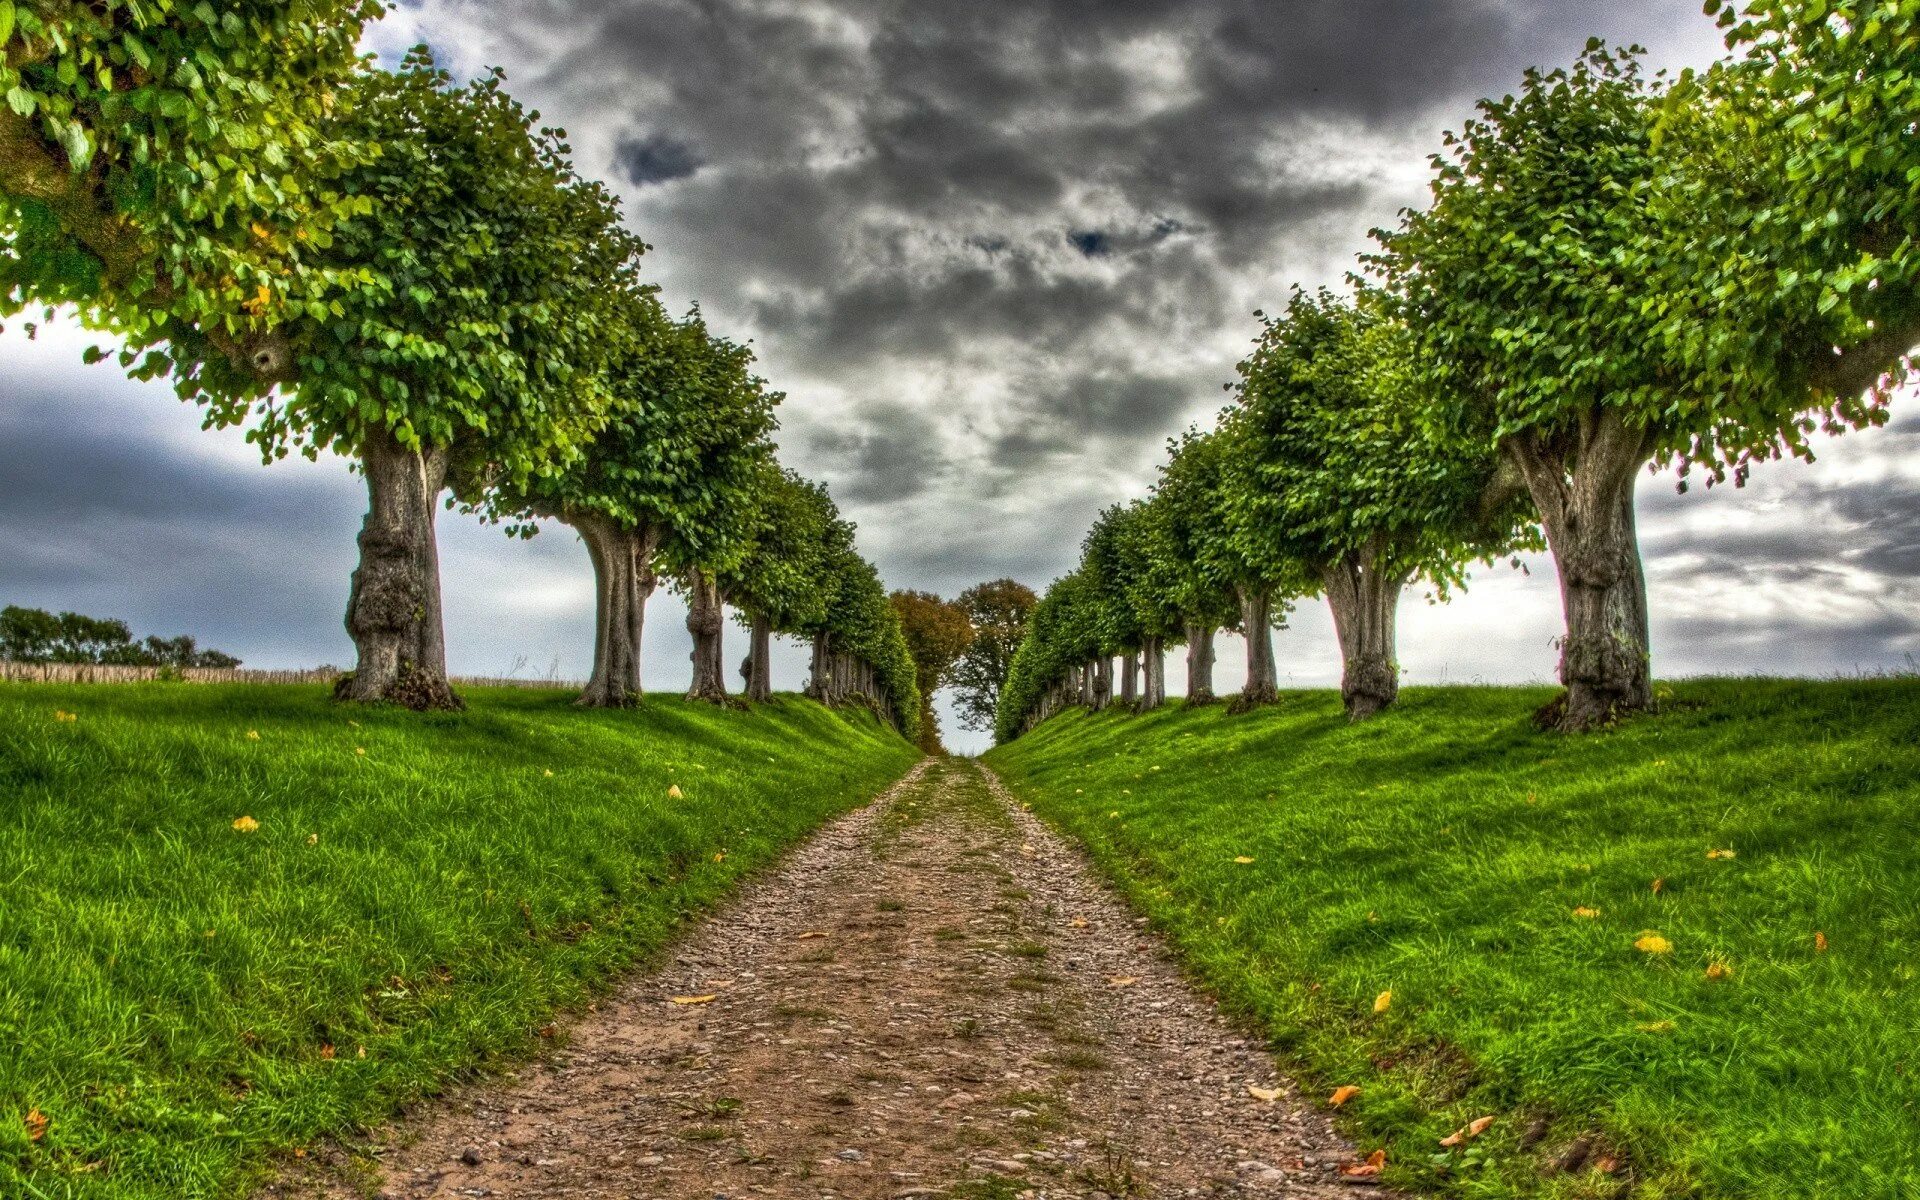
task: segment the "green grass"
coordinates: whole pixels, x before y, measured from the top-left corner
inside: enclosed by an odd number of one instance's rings
[[[243,1195],[275,1152],[355,1128],[482,1066],[529,1052],[556,1011],[589,998],[797,838],[900,776],[918,753],[868,715],[839,715],[793,696],[748,715],[658,697],[629,713],[575,711],[559,691],[476,690],[464,715],[338,708],[315,686],[146,684],[75,687],[0,684],[0,1196],[129,1200]],[[31,1140],[26,1116],[35,1109],[50,1120],[40,1141]]]
[[[1549,689],[1411,689],[1397,710],[1352,727],[1331,692],[1291,692],[1276,709],[1230,718],[1220,708],[1058,717],[987,758],[1034,810],[1079,838],[1224,1001],[1271,1033],[1280,1052],[1315,1088],[1362,1087],[1342,1115],[1364,1151],[1388,1149],[1390,1181],[1465,1196],[1916,1197],[1920,1182],[1920,680],[1818,683],[1742,679],[1674,683],[1668,710],[1601,735],[1571,738],[1534,731],[1527,718]],[[1587,1133],[1624,1173],[1540,1175],[1541,1164]],[[1498,1118],[1472,1149],[1442,1150],[1437,1140],[1482,1114]],[[1672,943],[1664,955],[1634,948],[1651,931]],[[1546,1138],[1526,1150],[1522,1131],[1545,1117]],[[1375,996],[1391,990],[1389,1011],[1374,1015]]]

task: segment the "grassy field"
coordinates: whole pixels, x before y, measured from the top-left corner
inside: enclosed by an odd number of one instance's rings
[[[1527,715],[1553,694],[1545,689],[1413,689],[1391,714],[1350,727],[1333,693],[1292,692],[1277,709],[1231,718],[1219,708],[1056,718],[987,759],[1036,811],[1078,837],[1227,1003],[1270,1032],[1280,1053],[1323,1095],[1348,1084],[1362,1089],[1341,1111],[1363,1152],[1386,1149],[1389,1181],[1463,1196],[1920,1197],[1920,680],[1826,683],[1731,680],[1674,683],[1666,711],[1603,735],[1575,739],[1533,731]],[[1618,1170],[1541,1173],[1583,1136]],[[1483,1115],[1495,1118],[1484,1134],[1449,1149],[1440,1140]]]
[[[438,716],[338,708],[320,686],[140,684],[73,687],[0,684],[0,1197],[150,1199],[241,1195],[273,1154],[357,1126],[492,1060],[527,1053],[557,1009],[580,1002],[821,821],[867,798],[906,769],[918,753],[868,715],[838,715],[794,696],[748,715],[652,697],[638,713],[578,712],[559,691],[474,691],[469,713]]]

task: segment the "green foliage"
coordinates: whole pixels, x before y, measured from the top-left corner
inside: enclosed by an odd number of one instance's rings
[[[979,732],[991,731],[1013,659],[1026,635],[1028,621],[1038,598],[1031,589],[1010,578],[975,585],[960,594],[955,601],[966,613],[976,635],[953,667],[951,678],[962,727]]]
[[[722,582],[728,599],[740,609],[743,623],[750,623],[750,613],[759,613],[769,619],[775,632],[798,633],[816,627],[826,619],[829,593],[823,580],[833,561],[838,511],[826,488],[764,459],[752,501],[754,524],[749,551],[741,565]]]
[[[333,445],[352,453],[370,432],[391,432],[404,445],[447,447],[453,452],[450,479],[461,498],[474,503],[488,486],[559,471],[595,432],[606,397],[609,357],[649,330],[627,331],[620,324],[635,319],[636,261],[645,246],[621,227],[616,201],[601,185],[575,176],[562,130],[545,129],[506,92],[499,71],[458,87],[420,48],[395,72],[364,70],[341,99],[342,123],[360,141],[379,147],[371,161],[344,172],[341,183],[365,208],[339,224],[320,258],[341,271],[365,272],[368,285],[326,304],[264,286],[262,311],[292,342],[300,378],[290,401],[252,405],[220,395],[205,396],[212,424],[252,424],[249,435],[271,457],[296,444],[311,454]]]
[[[242,660],[214,649],[199,649],[194,638],[186,634],[171,638],[151,636],[137,642],[126,622],[116,619],[95,618],[72,612],[56,613],[10,605],[0,612],[0,660],[24,663],[104,664],[142,666],[230,668],[239,666]]]
[[[1142,560],[1143,519],[1141,506],[1113,506],[1101,512],[1082,544],[1081,573],[1087,585],[1081,619],[1087,623],[1089,637],[1101,655],[1136,651],[1145,632],[1133,598],[1135,570]]]
[[[1364,1152],[1386,1148],[1389,1180],[1414,1192],[1477,1198],[1613,1195],[1623,1182],[1591,1174],[1543,1178],[1538,1168],[1583,1133],[1627,1165],[1634,1197],[1908,1197],[1920,1190],[1920,1084],[1911,1068],[1909,1031],[1919,1019],[1911,954],[1920,881],[1920,684],[1908,679],[1820,683],[1745,679],[1675,683],[1673,709],[1593,739],[1536,732],[1527,718],[1549,689],[1416,688],[1370,723],[1350,725],[1334,692],[1289,692],[1277,708],[1237,717],[1178,705],[1141,717],[1065,714],[988,756],[1023,802],[1080,840],[1227,1006],[1259,1024],[1314,1095],[1359,1086],[1339,1117]],[[1472,1158],[1438,1140],[1484,1114],[1495,1118]],[[1645,954],[1633,944],[1651,930],[1670,941],[1671,953]],[[1522,1136],[1536,1117],[1548,1121],[1547,1137],[1526,1149]]]
[[[836,715],[796,698],[747,719],[714,707],[654,697],[638,712],[579,711],[558,691],[470,691],[468,711],[429,718],[385,708],[339,712],[319,687],[208,684],[181,687],[0,685],[0,947],[0,1195],[127,1200],[246,1194],[271,1154],[356,1130],[488,1063],[529,1052],[555,1011],[590,999],[821,821],[869,797],[916,758],[912,747],[868,717]],[[52,1120],[43,1141],[30,1144],[19,1116],[36,1106]]]
[[[330,119],[342,83],[354,70],[361,27],[383,11],[375,0],[239,0],[216,5],[175,0],[3,0],[0,8],[0,316],[33,304],[77,303],[84,319],[143,348],[181,338],[203,349],[208,335],[235,350],[234,339],[260,325],[250,302],[260,284],[324,304],[354,282],[336,277],[310,254],[339,219],[361,206],[336,178],[367,151]]]
[[[846,548],[831,569],[831,602],[822,628],[836,649],[853,655],[873,667],[892,707],[892,721],[909,739],[920,739],[923,704],[917,681],[917,671],[899,616],[890,602],[876,569],[851,550],[852,526],[847,524]]]
[[[1393,577],[1423,577],[1442,593],[1461,584],[1468,564],[1539,543],[1518,481],[1501,486],[1500,462],[1489,442],[1427,418],[1415,382],[1417,352],[1405,326],[1381,314],[1377,294],[1365,290],[1351,302],[1325,291],[1294,291],[1283,314],[1262,317],[1263,331],[1253,353],[1240,364],[1241,448],[1252,486],[1247,501],[1254,518],[1235,527],[1247,554],[1278,554],[1316,575],[1345,555],[1377,551],[1382,569]]]

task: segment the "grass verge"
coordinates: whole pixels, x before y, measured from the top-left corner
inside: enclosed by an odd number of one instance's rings
[[[1533,730],[1527,719],[1550,689],[1412,688],[1389,714],[1349,726],[1333,693],[1288,692],[1277,707],[1234,718],[1216,708],[1058,717],[987,757],[1024,802],[1080,840],[1224,1001],[1268,1030],[1282,1056],[1323,1092],[1359,1086],[1341,1114],[1364,1151],[1388,1150],[1388,1182],[1468,1197],[1915,1197],[1920,1183],[1920,682],[1906,679],[1822,683],[1745,679],[1677,682],[1666,711],[1604,734],[1575,739]],[[1483,1135],[1448,1148],[1440,1140],[1482,1115],[1496,1118]],[[1555,1166],[1585,1147],[1578,1170]]]
[[[333,706],[320,686],[151,684],[70,687],[0,684],[0,1196],[145,1200],[242,1195],[275,1153],[354,1128],[491,1061],[528,1052],[556,1010],[583,1001],[819,823],[875,794],[919,754],[868,714],[837,714],[793,696],[746,714],[656,697],[635,712],[576,711],[562,692],[474,689],[468,713],[429,716]]]

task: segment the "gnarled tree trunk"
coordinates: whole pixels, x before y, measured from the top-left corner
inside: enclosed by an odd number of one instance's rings
[[[1165,701],[1165,659],[1164,640],[1156,635],[1144,638],[1141,653],[1143,668],[1143,689],[1139,707],[1141,711],[1150,711],[1163,705]]]
[[[689,608],[686,625],[693,639],[693,649],[690,656],[693,666],[692,681],[687,695],[688,699],[720,703],[727,702],[723,643],[724,623],[723,603],[717,582],[705,571],[693,568],[688,575]]]
[[[1644,431],[1629,428],[1612,407],[1589,413],[1575,432],[1554,442],[1531,434],[1512,437],[1504,445],[1521,470],[1544,527],[1561,586],[1566,625],[1560,664],[1561,679],[1567,690],[1555,724],[1567,732],[1589,731],[1652,705],[1647,597],[1635,526],[1634,491],[1639,471],[1648,459],[1651,440]]]
[[[746,688],[746,698],[752,702],[768,702],[772,697],[770,652],[772,632],[771,620],[764,613],[755,612],[752,618]]]
[[[1120,699],[1122,704],[1129,709],[1137,709],[1139,697],[1138,692],[1139,657],[1137,651],[1129,650],[1122,655],[1120,673]]]
[[[364,702],[390,701],[417,710],[463,708],[448,683],[435,522],[449,456],[445,448],[409,449],[384,430],[367,436],[360,457],[370,505],[358,539],[361,560],[353,575],[345,623],[358,651],[356,669],[336,685],[335,698]]]
[[[1323,580],[1343,658],[1342,698],[1349,719],[1362,720],[1391,705],[1397,698],[1399,682],[1395,648],[1395,629],[1398,600],[1407,580],[1406,574],[1389,568],[1383,539],[1376,538],[1365,547],[1344,554],[1323,572]]]
[[[642,695],[641,653],[645,606],[655,584],[651,561],[658,534],[651,526],[631,529],[600,513],[567,512],[563,519],[578,531],[589,552],[596,576],[596,638],[593,673],[576,703],[589,707],[631,707]]]
[[[1109,656],[1103,655],[1095,661],[1093,673],[1093,697],[1091,706],[1094,711],[1102,711],[1108,707],[1113,697],[1113,659]]]
[[[1212,625],[1194,624],[1186,628],[1188,673],[1187,678],[1187,704],[1200,705],[1213,703],[1216,698],[1213,685],[1213,674],[1216,656],[1214,643],[1215,629]]]
[[[1247,647],[1247,674],[1245,687],[1235,702],[1235,708],[1242,709],[1277,702],[1277,675],[1272,641],[1271,618],[1272,614],[1271,599],[1267,592],[1259,588],[1246,587],[1238,589],[1242,615],[1242,628]]]

